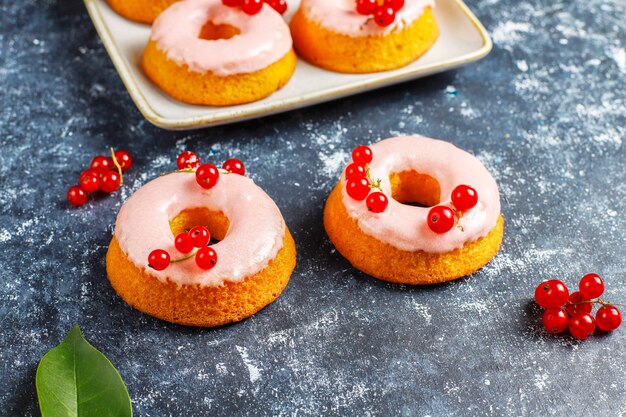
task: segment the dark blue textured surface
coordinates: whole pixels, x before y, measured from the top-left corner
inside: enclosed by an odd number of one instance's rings
[[[113,361],[127,383],[137,416],[181,416],[214,414],[289,415],[624,415],[626,408],[626,328],[579,343],[568,337],[547,336],[539,324],[540,312],[530,300],[536,284],[544,278],[563,278],[574,287],[579,277],[593,269],[607,278],[608,299],[626,302],[626,82],[626,4],[623,0],[557,1],[479,0],[469,4],[495,37],[495,51],[485,60],[459,70],[348,99],[252,122],[186,133],[161,131],[143,120],[126,93],[79,0],[25,0],[0,4],[0,350],[0,407],[3,415],[38,415],[33,376],[39,359],[63,338],[74,323],[80,323],[87,338]],[[173,167],[177,153],[192,148],[207,160],[220,162],[231,156],[244,160],[252,177],[275,199],[295,237],[299,249],[298,266],[287,289],[274,304],[245,322],[213,330],[185,328],[155,320],[128,307],[112,290],[105,276],[104,259],[115,218],[122,201],[149,179]],[[485,268],[467,279],[435,287],[413,288],[384,284],[360,274],[332,250],[321,225],[323,203],[354,145],[402,133],[417,133],[447,139],[479,156],[500,183],[507,228],[501,254]],[[123,190],[77,210],[66,206],[65,192],[92,157],[111,146],[128,149],[138,158]]]

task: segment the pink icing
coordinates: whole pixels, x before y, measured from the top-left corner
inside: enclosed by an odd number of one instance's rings
[[[307,18],[335,32],[352,36],[364,36],[390,33],[397,29],[402,29],[408,26],[421,17],[426,7],[434,8],[435,3],[434,0],[405,0],[405,4],[403,8],[397,12],[395,22],[387,27],[381,27],[368,17],[356,12],[356,0],[302,0],[301,5],[301,9]]]
[[[168,57],[179,65],[187,65],[193,71],[203,73],[210,72],[219,76],[255,72],[265,68],[279,60],[292,49],[292,41],[289,28],[279,13],[266,3],[258,14],[251,16],[236,8],[223,5],[221,0],[186,0],[175,3],[163,12],[155,21],[152,30],[151,38]],[[207,40],[198,38],[202,28],[209,20],[217,25],[230,25],[238,29],[241,33],[229,39]]]
[[[380,179],[383,191],[389,199],[389,205],[383,213],[377,214],[369,212],[364,201],[357,201],[349,197],[345,190],[345,174],[341,178],[343,201],[349,216],[355,219],[364,233],[404,251],[422,251],[432,253],[444,253],[461,248],[466,244],[484,237],[495,227],[500,213],[500,204],[498,188],[496,182],[479,160],[468,153],[446,142],[419,136],[410,136],[387,139],[370,146],[374,157],[370,165],[370,173],[373,180]],[[451,206],[451,192],[458,185],[465,184],[477,189],[479,200],[476,207],[464,213],[459,222],[463,229],[455,228],[444,234],[435,234],[427,225],[428,208],[418,207],[402,204],[391,198],[390,174],[410,170],[429,175],[439,182],[441,193],[440,204]]]
[[[249,178],[235,174],[226,174],[222,172],[217,185],[209,190],[204,190],[196,182],[194,173],[176,173],[160,177],[148,183],[135,192],[124,204],[119,213],[115,227],[115,235],[122,250],[136,266],[163,282],[168,280],[179,285],[221,286],[225,281],[240,282],[264,269],[282,248],[285,234],[285,223],[278,208],[270,197]],[[195,263],[194,259],[171,265],[162,272],[148,267],[148,257],[151,251],[158,248],[168,250],[173,260],[185,256],[174,248],[174,237],[168,222],[185,209],[202,207],[223,212],[230,221],[230,227],[224,239],[212,246],[219,257],[215,267],[208,271],[201,270]]]

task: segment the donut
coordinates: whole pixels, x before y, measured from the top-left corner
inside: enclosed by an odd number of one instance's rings
[[[299,56],[317,66],[333,71],[347,73],[366,73],[390,70],[404,66],[412,62],[425,53],[434,43],[438,36],[438,27],[432,12],[435,0],[407,0],[402,8],[395,13],[395,20],[387,26],[380,26],[372,16],[359,14],[355,0],[302,0],[301,4],[290,24],[294,45]]]
[[[419,136],[407,136],[383,140],[369,147],[358,147],[353,153],[353,160],[328,198],[324,210],[324,225],[328,235],[338,252],[357,269],[376,278],[389,282],[405,284],[433,284],[453,280],[475,272],[486,264],[497,254],[503,238],[504,222],[500,210],[499,192],[496,182],[477,158],[446,142]],[[438,216],[442,213],[448,213],[454,217]],[[448,230],[439,230],[444,225]]]
[[[292,47],[292,40],[288,26],[279,13],[266,3],[256,15],[248,15],[239,8],[225,6],[221,0],[187,0],[174,3],[155,20],[149,41],[144,51],[141,62],[145,74],[162,90],[173,98],[191,104],[225,106],[252,102],[268,96],[285,85],[291,77],[295,69],[297,59]]]
[[[250,179],[244,176],[221,171],[217,184],[208,190],[199,186],[193,173],[181,172],[162,176],[142,186],[123,204],[116,221],[114,235],[110,243],[106,257],[107,275],[114,290],[131,306],[145,313],[163,320],[183,325],[211,327],[239,321],[254,314],[275,300],[287,285],[296,261],[296,251],[294,241],[277,206],[269,196]],[[174,236],[199,225],[206,227],[218,242],[209,246],[217,255],[217,261],[211,270],[202,269],[192,259],[170,264],[166,269],[158,270],[148,264],[151,250],[161,248],[176,257],[186,259],[174,244]]]
[[[178,0],[107,0],[107,1],[111,8],[124,17],[128,19],[143,23],[152,23],[161,12]]]

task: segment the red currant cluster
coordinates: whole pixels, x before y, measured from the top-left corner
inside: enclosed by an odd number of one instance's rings
[[[432,208],[429,212],[427,222],[430,229],[434,232],[440,234],[446,233],[451,230],[460,218],[462,213],[475,207],[478,201],[478,195],[475,189],[467,185],[459,185],[452,191],[451,200],[455,210],[447,206],[440,205]]]
[[[203,226],[196,226],[188,231],[183,232],[177,235],[174,243],[176,250],[183,254],[189,254],[179,259],[172,260],[169,253],[162,249],[158,249],[154,250],[149,254],[148,261],[149,266],[157,271],[161,271],[165,269],[172,263],[178,263],[194,258],[198,267],[204,270],[210,270],[217,264],[217,253],[209,246],[210,240],[210,233],[208,229]]]
[[[242,11],[249,15],[254,15],[260,12],[263,6],[264,2],[281,14],[284,14],[287,9],[287,4],[285,0],[222,0],[223,4],[230,7],[240,7]]]
[[[212,189],[218,182],[220,173],[217,167],[212,164],[201,164],[200,159],[194,152],[188,151],[184,151],[178,156],[177,161],[178,172],[184,172],[195,173],[197,183],[202,187],[206,189]],[[229,173],[241,175],[245,175],[245,166],[239,159],[228,159],[222,166],[223,169]]]
[[[380,184],[381,180],[373,181],[370,176],[369,165],[373,158],[373,154],[370,148],[366,146],[359,146],[352,151],[352,163],[348,165],[345,171],[346,183],[346,192],[352,198],[358,201],[362,201],[367,199],[366,203],[368,210],[377,213],[381,213],[385,211],[388,205],[388,198],[382,191]],[[380,191],[370,193],[371,189],[376,189]]]
[[[356,0],[356,9],[359,14],[365,15],[373,17],[376,24],[382,27],[386,27],[392,24],[395,20],[396,14],[404,5],[404,0]]]
[[[87,201],[89,192],[101,191],[107,193],[111,193],[117,190],[123,184],[122,173],[129,170],[133,162],[133,158],[129,152],[121,150],[115,152],[111,147],[111,158],[102,155],[94,157],[90,164],[90,168],[82,172],[79,178],[79,185],[70,187],[67,193],[67,198],[70,204],[77,207],[84,205]]]
[[[621,314],[615,304],[608,303],[598,298],[603,294],[605,287],[603,279],[595,273],[591,273],[584,276],[579,283],[579,291],[570,294],[566,285],[561,280],[550,280],[541,283],[535,290],[535,299],[538,304],[545,309],[543,316],[543,325],[548,332],[558,334],[569,328],[570,334],[577,339],[583,340],[590,336],[598,328],[604,331],[609,332],[618,328],[623,320]],[[594,318],[591,314],[594,304],[602,305],[597,311]]]

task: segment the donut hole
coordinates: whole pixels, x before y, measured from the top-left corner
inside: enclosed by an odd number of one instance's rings
[[[199,34],[199,39],[206,40],[218,40],[222,39],[224,40],[229,39],[235,36],[240,34],[240,30],[233,26],[226,24],[215,24],[210,21],[205,23],[201,30]]]
[[[214,211],[204,208],[185,209],[170,221],[170,228],[174,236],[187,231],[196,226],[203,226],[207,228],[211,235],[211,240],[210,244],[214,244],[224,239],[228,231],[230,223],[227,217],[222,212]]]
[[[429,175],[419,173],[415,171],[405,171],[397,173],[390,174],[390,179],[392,194],[392,198],[403,204],[421,207],[430,207],[435,206],[440,203],[440,198],[441,192],[439,182]]]

